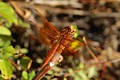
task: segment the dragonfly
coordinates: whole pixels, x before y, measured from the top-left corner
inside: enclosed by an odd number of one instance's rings
[[[35,11],[38,15],[43,23],[43,26],[38,29],[39,30],[38,37],[40,37],[39,40],[42,41],[40,40],[45,41],[43,42],[47,44],[45,45],[50,45],[50,49],[47,54],[41,67],[40,66],[40,71],[38,73],[34,78],[34,80],[40,80],[57,62],[60,63],[63,59],[62,55],[61,54],[66,47],[68,50],[72,50],[69,48],[69,44],[70,44],[74,41],[73,38],[74,34],[76,33],[76,29],[72,27],[74,26],[70,25],[72,26],[68,26],[64,28],[59,32],[52,24],[48,22],[48,20],[41,15],[40,12],[39,13],[36,9]],[[95,58],[97,60],[95,56],[88,47],[89,46],[85,47],[88,48],[89,52],[92,54],[93,58]],[[40,26],[36,23],[32,22],[32,24],[33,24],[38,27]],[[79,45],[84,45],[84,43],[83,42],[79,42],[78,41]],[[48,40],[51,39],[51,42],[47,43],[47,39]],[[44,37],[43,35],[44,33]],[[41,38],[42,36],[42,40]],[[85,43],[86,45],[86,42]]]
[[[56,38],[52,43],[51,48],[47,54],[44,60],[43,65],[39,68],[41,69],[35,77],[34,80],[39,80],[44,76],[47,71],[51,69],[51,67],[53,67],[56,62],[61,62],[63,58],[61,55],[62,52],[68,44],[69,42],[70,44],[70,41],[73,37],[76,31],[77,30],[72,27],[74,26],[68,26],[63,29],[59,32],[58,31],[54,26],[53,28],[53,25],[46,20],[48,19],[46,19],[39,13],[37,12],[39,11],[36,11],[42,19],[45,26],[46,27],[44,27],[40,29],[41,31],[40,30],[39,36],[43,35],[41,32],[45,33],[44,32],[44,30],[47,30],[43,28],[47,27],[45,28],[49,28],[53,30],[54,30],[54,33],[55,31],[57,35]],[[52,34],[51,31],[48,30],[47,32],[50,32],[45,34],[48,35],[52,38],[54,38],[50,35]],[[39,26],[34,23],[33,24],[37,26]],[[46,39],[46,36],[45,37]]]
[[[73,30],[71,26],[69,26],[65,27],[60,33],[60,36],[57,38],[59,39],[54,42],[53,43],[51,48],[47,54],[46,59],[45,57],[44,62],[42,66],[41,67],[41,71],[43,72],[38,73],[38,74],[35,78],[34,80],[38,80],[41,79],[44,74],[45,73],[54,66],[55,62],[61,62],[63,58],[62,58],[61,54],[64,49],[65,49],[65,45],[66,45],[71,41],[66,40],[69,39],[71,39],[75,33],[76,30],[74,28]]]

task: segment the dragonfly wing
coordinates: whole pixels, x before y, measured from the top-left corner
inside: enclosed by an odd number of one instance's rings
[[[39,29],[40,28],[38,32],[38,36],[37,36],[39,41],[47,45],[51,45],[54,41],[56,38],[60,33],[57,29],[58,28],[56,28],[49,22],[48,22],[46,18],[44,18],[42,14],[35,9],[33,11],[36,15],[35,19],[33,20],[35,20],[35,24],[39,25]]]

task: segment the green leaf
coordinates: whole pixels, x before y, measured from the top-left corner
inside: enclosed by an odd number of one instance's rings
[[[11,28],[12,24],[13,23],[7,22],[5,22],[4,26],[7,28]]]
[[[35,75],[35,71],[31,71],[28,75],[29,75],[29,80],[33,80],[33,79]]]
[[[20,49],[21,53],[26,54],[28,53],[28,49],[24,48],[22,48]]]
[[[95,66],[93,66],[89,68],[88,71],[88,77],[91,78],[95,76],[97,76],[97,70]]]
[[[74,72],[73,71],[73,69],[69,68],[68,71],[70,73]]]
[[[10,30],[5,27],[0,26],[0,35],[12,36],[11,35],[11,34]]]
[[[12,47],[14,46],[8,46],[9,47],[5,47],[3,50],[3,52],[4,50],[3,55],[8,58],[12,56],[12,55],[16,53],[16,50]]]
[[[3,26],[7,28],[10,28],[12,25],[12,23],[11,23],[6,19],[4,17],[0,16],[0,22],[2,25]]]
[[[12,65],[11,64],[8,60],[4,59],[0,59],[0,68],[2,76],[4,79],[10,79],[12,77],[13,69]]]
[[[28,75],[27,71],[23,71],[22,73],[22,77],[26,80],[28,80]]]
[[[23,28],[30,28],[30,25],[28,23],[24,22],[20,19],[18,19],[18,25],[19,25]]]
[[[0,2],[0,14],[6,19],[10,22],[13,23],[17,24],[18,22],[14,11],[12,7],[7,4],[3,2]]]
[[[89,80],[85,71],[86,70],[80,70],[80,71],[74,74],[71,75],[73,76],[75,80]],[[83,68],[84,68],[84,64],[82,63],[80,63],[76,68],[76,69]],[[70,73],[73,73],[75,71],[72,69],[68,69],[69,74]]]
[[[0,76],[0,80],[3,80],[2,76]]]
[[[28,49],[26,48],[22,48],[18,45],[16,45],[15,48],[17,52],[16,53],[22,52],[20,53],[24,54],[27,54],[28,53]]]
[[[14,46],[9,46],[5,48],[5,52],[12,54],[15,54],[16,52],[16,50],[12,47]]]
[[[26,70],[31,59],[29,57],[25,56],[24,57],[20,59],[20,63]]]
[[[0,35],[0,47],[6,47],[10,45],[11,43],[11,41],[12,37],[10,36]]]
[[[78,72],[78,73],[82,80],[89,80],[86,73],[84,72],[86,71],[81,70],[83,71]]]

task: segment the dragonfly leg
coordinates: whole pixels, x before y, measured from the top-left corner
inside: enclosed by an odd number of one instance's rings
[[[57,54],[56,52],[52,58],[49,63],[50,67],[53,67],[56,62],[59,62],[60,63],[63,59],[62,55],[58,53]]]
[[[63,57],[64,56],[60,55],[58,60],[59,64],[62,60],[63,62]]]

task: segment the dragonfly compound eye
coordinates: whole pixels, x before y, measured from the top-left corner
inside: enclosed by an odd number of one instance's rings
[[[72,29],[71,32],[71,34],[74,34],[76,31],[76,29]]]

